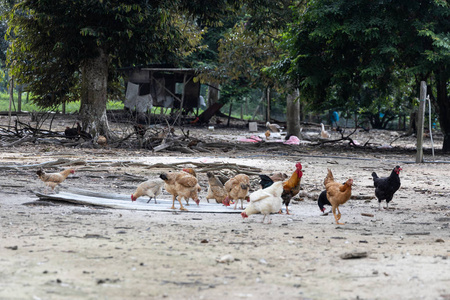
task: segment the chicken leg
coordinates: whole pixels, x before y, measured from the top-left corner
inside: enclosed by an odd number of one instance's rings
[[[289,215],[290,215],[290,214],[287,204],[286,206],[286,214]]]
[[[175,204],[175,200],[179,200],[178,201],[180,204],[180,210],[187,211],[187,209],[183,207],[183,205],[181,201],[182,200],[178,198],[180,197],[173,196],[173,205],[172,205],[171,209],[176,209],[175,205],[174,204]]]
[[[340,220],[341,216],[341,214],[337,206],[332,206],[332,211],[335,218],[336,224],[341,225],[345,225],[345,223],[339,223],[338,221]],[[338,212],[338,214],[336,214],[336,209]]]
[[[235,201],[235,205],[234,209],[236,210],[239,200],[241,204],[241,209],[244,209],[243,204],[243,200],[242,199],[238,199],[236,200]]]

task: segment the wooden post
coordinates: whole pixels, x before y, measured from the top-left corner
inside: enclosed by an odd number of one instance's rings
[[[14,84],[14,80],[12,76],[9,82],[10,83],[9,90],[9,103],[8,120],[8,126],[11,126],[12,110],[12,104],[14,100],[13,97]]]
[[[266,122],[270,122],[271,120],[271,111],[270,94],[270,88],[268,88],[266,89],[267,97],[267,106],[266,115],[267,113],[266,118]]]
[[[18,95],[18,99],[17,104],[18,102],[17,111],[19,113],[20,113],[22,109],[22,99],[23,85],[19,85],[17,88]]]
[[[418,114],[417,135],[417,142],[416,149],[417,147],[416,159],[416,163],[422,163],[423,161],[423,142],[424,124],[425,102],[427,91],[427,86],[425,82],[426,81],[421,81],[420,88],[419,110]]]

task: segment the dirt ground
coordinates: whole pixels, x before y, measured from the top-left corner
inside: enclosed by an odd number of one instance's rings
[[[372,131],[358,133],[353,137],[362,143],[370,139],[381,147],[377,149],[356,151],[348,146],[287,146],[285,151],[273,151],[268,146],[256,151],[231,150],[192,154],[104,148],[69,148],[42,143],[2,148],[0,156],[0,233],[2,239],[0,249],[0,299],[357,299],[450,299],[450,180],[450,157],[437,153],[434,163],[428,150],[425,155],[427,163],[415,164],[414,138],[396,139],[392,149],[385,149],[400,133]],[[175,211],[168,213],[111,209],[37,200],[33,192],[42,189],[43,185],[36,177],[37,164],[59,160],[66,159],[78,170],[63,183],[62,188],[72,187],[130,195],[139,181],[130,179],[130,175],[155,179],[163,169],[145,167],[156,163],[179,164],[224,162],[260,168],[262,173],[284,172],[290,175],[297,160],[303,164],[302,192],[314,197],[302,196],[290,204],[291,215],[272,215],[272,224],[261,224],[262,215],[255,215],[243,220],[239,214],[212,214]],[[337,181],[354,178],[353,198],[341,207],[343,225],[336,225],[332,214],[321,215],[315,196],[322,190],[327,168],[331,168]],[[396,164],[402,167],[401,179],[402,185],[390,205],[393,209],[379,211],[371,177],[373,170],[381,176],[387,176]],[[215,128],[214,132],[203,128],[191,128],[191,134],[201,139],[233,141],[250,134],[244,129]],[[206,173],[199,173],[201,205],[205,200],[207,186]],[[366,257],[345,260],[341,256],[350,253],[367,253]],[[257,188],[258,176],[251,176],[253,189]],[[56,121],[63,129],[68,121],[62,118]],[[440,149],[442,142],[437,135],[435,146]],[[171,197],[164,190],[162,198]]]

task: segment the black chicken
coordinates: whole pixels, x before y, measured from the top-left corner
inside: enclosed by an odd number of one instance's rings
[[[379,208],[381,211],[381,201],[386,199],[387,204],[386,209],[389,209],[388,204],[392,199],[396,191],[400,188],[401,184],[399,176],[400,170],[402,170],[401,166],[396,166],[392,171],[389,177],[379,178],[375,172],[372,173],[374,183],[375,191],[375,196],[377,197],[379,204]]]
[[[272,185],[274,182],[269,176],[265,175],[259,175],[260,179],[260,184],[263,189],[268,187]]]
[[[328,199],[327,196],[327,191],[325,190],[321,192],[318,199],[318,205],[320,210],[324,213],[326,209],[325,209],[324,205],[330,205],[331,207],[331,204]]]
[[[78,130],[79,129],[75,128],[66,127],[65,131],[64,132],[66,138],[71,139],[76,139],[78,136]]]
[[[83,130],[82,130],[81,126],[79,122],[75,123],[77,124],[78,135],[82,138],[86,140],[92,140],[92,138],[93,138],[91,134]]]

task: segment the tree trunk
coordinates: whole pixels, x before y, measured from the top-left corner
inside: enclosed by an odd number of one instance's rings
[[[218,84],[212,83],[214,84],[210,84],[208,88],[208,106],[212,106],[213,104],[218,102],[219,98],[219,84]]]
[[[443,149],[442,147],[443,152],[450,152],[450,102],[447,95],[447,83],[448,79],[438,73],[436,82],[437,86],[437,97],[436,101],[438,106],[439,120],[441,129],[444,136]]]
[[[82,122],[82,126],[84,130],[89,132],[94,137],[102,134],[108,138],[110,137],[109,128],[106,111],[107,95],[108,63],[108,59],[102,49],[99,49],[99,54],[97,57],[85,60],[82,64],[81,68],[82,72],[81,99],[80,116]]]
[[[294,135],[300,138],[300,104],[299,93],[298,89],[295,89],[287,96],[286,101],[287,101],[286,108],[287,133],[287,137],[288,136]]]

